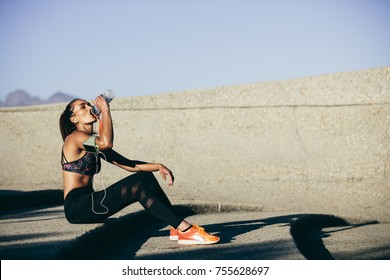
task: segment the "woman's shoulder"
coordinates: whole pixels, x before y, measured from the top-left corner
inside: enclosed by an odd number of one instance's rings
[[[64,145],[70,145],[75,144],[73,145],[79,146],[79,144],[84,142],[84,141],[90,137],[90,135],[82,131],[80,131],[76,130],[70,134],[65,138]]]
[[[75,130],[65,138],[64,145],[65,146],[74,146],[82,149],[83,147],[83,143],[92,137],[96,137],[97,135],[95,134],[91,135],[83,131]]]

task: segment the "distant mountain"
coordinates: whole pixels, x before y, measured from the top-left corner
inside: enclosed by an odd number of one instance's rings
[[[76,98],[76,97],[60,92],[58,92],[56,93],[46,100],[46,104],[56,103],[69,102]]]
[[[7,107],[26,106],[37,105],[57,103],[68,102],[69,102],[77,97],[75,97],[61,92],[58,92],[53,95],[47,99],[45,100],[40,99],[42,98],[32,96],[28,93],[25,91],[21,90],[17,90],[12,92],[7,95],[4,102],[0,102],[0,107]]]

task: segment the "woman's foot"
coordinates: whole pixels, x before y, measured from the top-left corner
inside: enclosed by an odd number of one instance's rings
[[[212,244],[216,243],[221,239],[217,236],[215,236],[208,233],[201,227],[196,225],[192,225],[187,231],[176,230],[177,238],[179,244],[184,244],[188,245],[193,244]],[[174,234],[176,233],[172,232],[172,238],[174,238]]]

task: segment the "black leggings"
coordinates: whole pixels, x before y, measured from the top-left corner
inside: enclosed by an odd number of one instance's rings
[[[105,190],[94,192],[92,187],[84,187],[71,190],[66,197],[64,203],[65,216],[70,223],[93,223],[102,222],[108,217],[116,213],[125,207],[137,201],[147,210],[156,217],[177,229],[183,219],[177,216],[174,211],[172,205],[154,176],[152,172],[140,172],[129,176],[117,182],[109,187]]]

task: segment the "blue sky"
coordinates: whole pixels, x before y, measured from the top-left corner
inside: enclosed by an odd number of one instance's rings
[[[0,100],[15,89],[22,89],[34,96],[46,98],[59,91],[89,99],[108,88],[113,89],[118,96],[135,96],[247,83],[287,79],[386,66],[390,66],[390,0],[382,0],[207,0],[188,1],[184,0],[138,0],[0,0]]]

